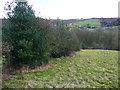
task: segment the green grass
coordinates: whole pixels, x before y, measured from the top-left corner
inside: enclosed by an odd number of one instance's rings
[[[99,19],[89,19],[91,20],[86,20],[74,23],[73,22],[73,26],[86,26],[88,24],[92,27],[100,27],[100,24]]]
[[[52,87],[59,88],[99,88],[118,88],[118,51],[106,50],[84,50],[77,52],[77,56],[62,58],[53,59],[49,62],[53,65],[50,68],[44,71],[37,71],[31,72],[21,75],[13,75],[9,77],[12,77],[8,80],[4,81],[4,88],[54,88]]]
[[[112,28],[120,28],[120,26],[112,26]]]

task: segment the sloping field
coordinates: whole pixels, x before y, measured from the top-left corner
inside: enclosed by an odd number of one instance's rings
[[[73,26],[86,26],[88,24],[92,27],[100,27],[100,24],[99,19],[88,19],[90,20],[85,20],[73,23]]]
[[[118,51],[106,50],[82,50],[78,52],[77,52],[75,56],[71,57],[67,57],[63,58],[52,59],[50,62],[51,68],[50,66],[47,70],[41,71],[28,72],[28,73],[20,75],[11,75],[9,80],[5,80],[3,86],[6,88],[54,88],[95,88],[114,88],[118,88]]]

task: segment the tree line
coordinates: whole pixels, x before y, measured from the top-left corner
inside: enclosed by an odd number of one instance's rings
[[[92,31],[91,31],[88,29],[74,29],[74,31],[76,34],[79,40],[81,47],[81,48],[86,49],[98,49],[113,50],[120,50],[120,46],[119,48],[120,44],[119,41],[120,39],[119,34],[120,36],[120,32],[118,28],[113,28],[105,29],[101,28],[103,29],[96,29]]]

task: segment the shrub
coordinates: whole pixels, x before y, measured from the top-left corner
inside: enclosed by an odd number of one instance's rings
[[[50,38],[51,44],[50,43],[51,55],[53,57],[57,57],[66,56],[73,52],[74,50],[78,50],[78,40],[76,36],[73,32],[74,31],[70,31],[62,21],[58,19],[59,20],[54,21],[53,28],[52,32],[51,30],[51,36],[53,37]]]

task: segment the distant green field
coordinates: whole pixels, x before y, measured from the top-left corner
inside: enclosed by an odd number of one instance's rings
[[[4,83],[3,87],[6,88],[118,88],[118,51],[106,50],[82,50],[78,52],[77,51],[77,55],[72,57],[68,57],[62,58],[52,59],[50,63],[52,65],[49,69],[42,71],[37,71],[31,72],[21,75],[11,75],[9,80],[4,81]]]
[[[86,26],[88,24],[92,27],[100,27],[100,24],[99,19],[89,19],[91,20],[86,20],[74,23],[73,22],[73,26]]]
[[[112,28],[120,28],[120,26],[112,26]]]

